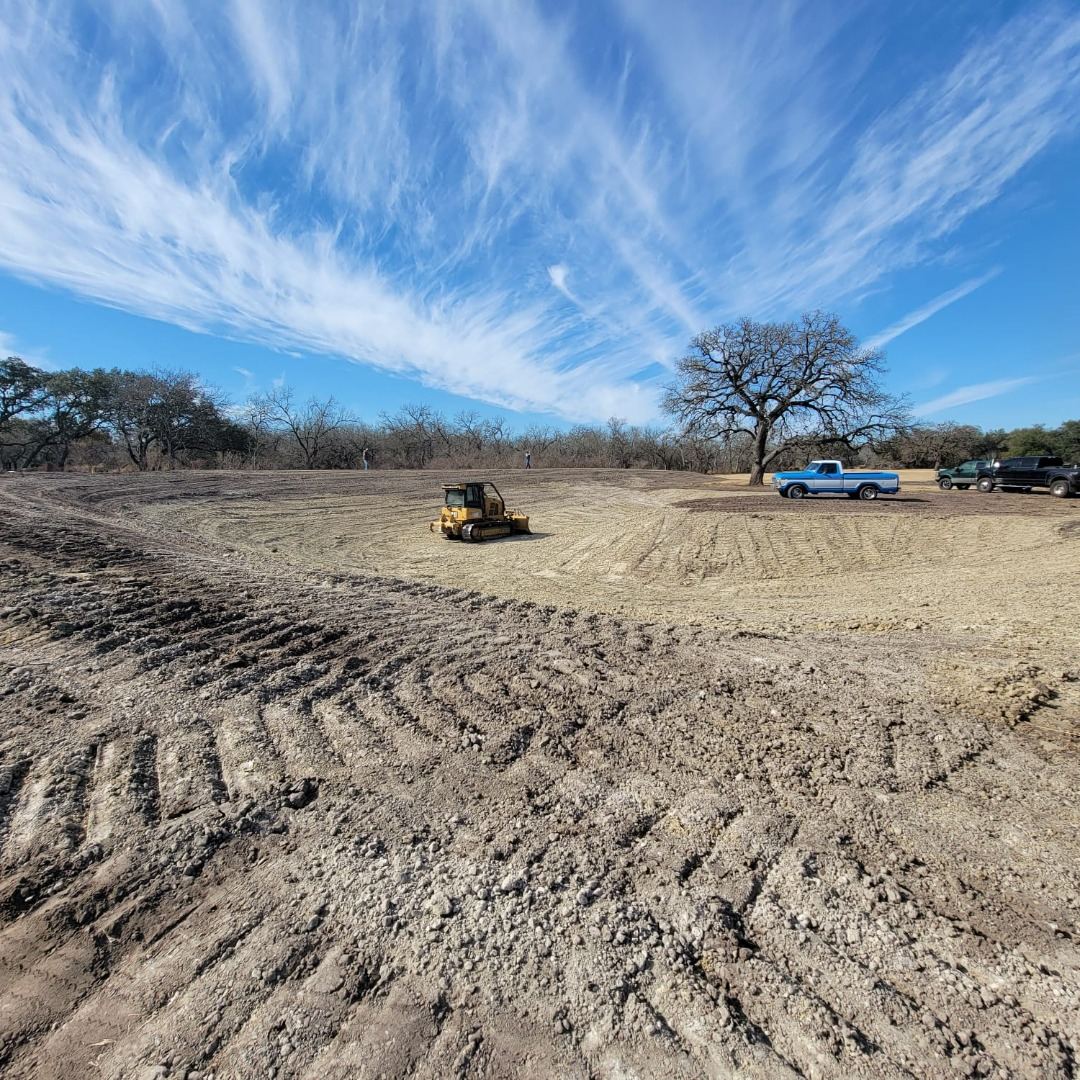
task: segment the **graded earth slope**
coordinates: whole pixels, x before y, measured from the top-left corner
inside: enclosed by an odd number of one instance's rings
[[[929,491],[894,504],[773,504],[702,477],[538,472],[495,480],[535,518],[536,538],[467,548],[426,533],[441,478],[428,474],[17,478],[0,484],[0,1068],[11,1077],[702,1076],[1075,1076],[1080,1000],[1076,614],[1079,504],[959,494],[951,504]]]

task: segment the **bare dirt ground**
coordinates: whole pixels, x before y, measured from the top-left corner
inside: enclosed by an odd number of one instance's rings
[[[899,500],[789,503],[718,477],[541,471],[493,476],[510,502],[531,513],[536,535],[468,547],[426,531],[439,503],[440,474],[183,474],[124,477],[35,476],[0,480],[0,1070],[10,1077],[787,1076],[1076,1076],[1080,1036],[1080,808],[1080,500],[933,490],[926,477],[907,477]]]

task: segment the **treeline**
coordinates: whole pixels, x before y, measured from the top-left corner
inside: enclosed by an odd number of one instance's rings
[[[118,468],[126,465],[142,471],[160,467],[174,468],[199,463],[219,463],[246,452],[247,436],[243,426],[232,417],[224,396],[205,387],[192,372],[134,372],[98,369],[45,372],[11,356],[0,364],[0,461],[6,469],[51,466],[93,465]]]
[[[1018,456],[1057,456],[1068,462],[1080,462],[1080,420],[1068,420],[1055,429],[1039,425],[1008,430],[1002,429],[984,430],[975,426],[947,422],[930,425],[914,425],[875,446],[873,450],[875,457],[885,464],[909,468],[933,468],[975,459],[991,459]]]
[[[188,371],[40,370],[14,357],[0,362],[0,468],[60,468],[142,471],[173,468],[360,469],[365,448],[375,468],[496,468],[521,466],[527,451],[536,467],[651,468],[740,473],[750,471],[754,450],[749,436],[714,439],[689,436],[670,428],[635,426],[614,418],[602,425],[578,425],[565,430],[541,424],[515,430],[504,420],[465,410],[450,418],[425,405],[409,405],[367,423],[330,397],[301,400],[285,386],[236,405]],[[1080,421],[1069,421],[1054,430],[1040,427],[995,432],[958,424],[915,425],[859,452],[859,463],[928,468],[971,458],[1037,453],[1080,459]],[[793,447],[775,460],[773,468],[794,467],[815,456],[846,456],[828,445],[808,442]]]

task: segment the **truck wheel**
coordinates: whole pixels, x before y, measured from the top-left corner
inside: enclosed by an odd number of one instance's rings
[[[994,489],[994,481],[988,477],[984,477],[979,479],[976,486],[981,493],[991,493]]]
[[[878,498],[879,492],[878,488],[872,485],[865,485],[858,489],[858,496],[861,500],[868,501],[874,500]]]
[[[953,481],[948,477],[943,477],[938,482],[941,490],[950,490],[953,486]]]
[[[808,494],[808,490],[803,484],[792,484],[787,490],[787,497],[791,499],[802,499]]]
[[[1050,484],[1050,492],[1054,497],[1063,498],[1069,497],[1071,493],[1068,480],[1064,479],[1057,479]]]

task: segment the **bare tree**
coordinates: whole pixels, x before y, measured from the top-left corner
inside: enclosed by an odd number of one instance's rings
[[[614,466],[621,468],[628,468],[633,464],[635,435],[634,429],[629,427],[624,419],[617,417],[610,417],[607,423],[607,436],[609,459]]]
[[[263,396],[257,396],[249,399],[239,410],[238,420],[247,434],[248,465],[253,470],[258,468],[259,455],[267,446],[270,440],[273,426],[272,408]]]
[[[397,460],[407,468],[425,469],[434,457],[436,437],[441,437],[444,426],[441,416],[427,405],[405,404],[393,415],[385,413],[380,414],[387,447]]]
[[[554,429],[546,425],[533,424],[527,428],[519,440],[522,449],[527,449],[532,453],[534,466],[543,459],[545,455],[558,441],[559,433]]]
[[[727,442],[742,434],[750,438],[752,447],[750,485],[762,485],[767,467],[776,457],[802,442],[825,443],[852,449],[872,439],[886,436],[907,424],[907,411],[902,401],[890,397],[879,385],[883,359],[878,351],[860,348],[854,336],[834,315],[818,312],[804,314],[798,322],[770,324],[745,319],[698,334],[691,343],[692,352],[679,361],[680,381],[668,391],[663,405],[682,425],[686,434]]]
[[[342,428],[357,422],[355,417],[331,396],[323,400],[313,397],[303,404],[297,402],[292,388],[280,387],[256,399],[249,407],[260,415],[265,414],[270,423],[284,430],[294,441],[301,456],[304,468],[311,469],[318,466],[332,434]]]
[[[454,419],[454,427],[458,439],[463,446],[466,458],[479,460],[483,453],[486,440],[485,424],[481,416],[475,410],[461,410]]]

